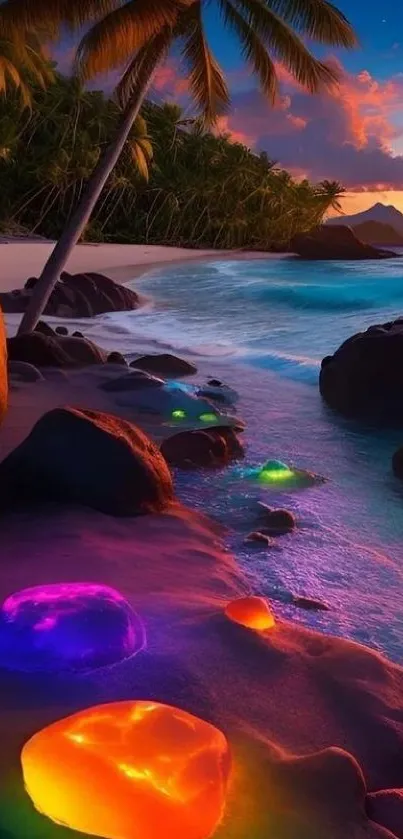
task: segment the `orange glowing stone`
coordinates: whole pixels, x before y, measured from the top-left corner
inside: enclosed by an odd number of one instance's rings
[[[230,602],[225,609],[225,613],[228,618],[233,621],[251,629],[263,631],[272,628],[275,624],[274,616],[270,610],[266,601],[263,597],[249,596],[236,599]]]
[[[229,746],[224,734],[212,725],[180,709],[149,701],[125,701],[90,708],[53,724],[34,735],[23,747],[21,758],[26,789],[37,810],[56,822],[77,831],[110,839],[206,839],[213,834],[223,815],[230,764]]]

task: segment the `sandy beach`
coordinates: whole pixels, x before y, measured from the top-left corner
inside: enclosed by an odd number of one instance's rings
[[[226,547],[224,527],[176,503],[167,513],[120,520],[85,508],[46,504],[3,516],[1,526],[0,600],[23,587],[67,581],[94,581],[113,586],[125,596],[144,620],[148,640],[147,649],[134,658],[105,671],[82,677],[45,679],[2,673],[0,728],[0,837],[6,839],[63,839],[79,835],[46,820],[34,810],[21,782],[19,754],[25,740],[45,725],[88,706],[130,698],[149,699],[175,705],[214,723],[227,735],[232,751],[232,773],[225,815],[214,839],[403,839],[403,669],[363,646],[310,631],[276,617],[275,628],[259,633],[230,622],[223,613],[228,601],[246,594],[256,594]],[[115,413],[139,425],[158,443],[173,430],[118,404],[115,394],[97,388],[107,374],[99,367],[88,371],[65,372],[56,380],[12,384],[8,414],[0,430],[0,461],[29,434],[38,417],[55,406],[71,405]],[[134,246],[84,245],[77,247],[67,269],[73,271],[97,270],[123,283],[159,266],[193,260],[228,258],[228,253]],[[51,246],[47,243],[0,244],[3,291],[22,286],[29,275],[37,274]],[[230,259],[245,257],[231,252]]]

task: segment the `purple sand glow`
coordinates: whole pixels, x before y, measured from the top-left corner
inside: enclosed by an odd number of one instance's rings
[[[87,671],[114,664],[138,653],[146,644],[145,630],[141,620],[121,594],[108,586],[91,583],[60,583],[33,587],[17,592],[6,599],[0,611],[0,667],[28,672]]]

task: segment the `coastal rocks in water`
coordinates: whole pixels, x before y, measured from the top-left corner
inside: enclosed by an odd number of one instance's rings
[[[152,700],[136,700],[116,702],[90,707],[52,723],[34,734],[24,745],[21,756],[24,785],[37,810],[54,821],[82,835],[105,837],[109,839],[208,839],[215,834],[224,814],[227,788],[231,767],[231,755],[229,743],[220,729],[185,710]]]
[[[290,250],[305,259],[314,260],[355,260],[392,258],[398,256],[394,252],[377,248],[371,245],[361,242],[350,227],[343,225],[328,226],[324,225],[318,227],[307,233],[296,234],[291,241]]]
[[[7,410],[8,400],[8,383],[7,360],[7,348],[6,333],[3,315],[0,308],[0,424],[3,419]]]
[[[329,611],[329,607],[325,602],[321,601],[315,599],[296,595],[292,595],[292,604],[307,611]]]
[[[135,292],[124,286],[118,284],[104,275],[93,272],[83,273],[72,275],[64,271],[56,284],[47,303],[44,314],[49,316],[86,318],[113,311],[130,311],[138,308],[140,304],[140,298]],[[0,303],[6,313],[21,313],[25,312],[38,279],[32,276],[27,280],[24,289],[0,294]]]
[[[134,425],[115,416],[100,412],[68,407],[54,409],[39,419],[30,434],[0,465],[0,500],[2,506],[42,500],[81,504],[113,516],[129,516],[160,511],[166,508],[174,497],[171,475],[165,460],[151,440]]]
[[[384,425],[401,426],[403,422],[403,317],[394,321],[372,327],[363,332],[354,335],[344,342],[332,356],[327,356],[322,363],[319,381],[321,395],[329,406],[347,417],[370,421]]]
[[[161,452],[170,465],[182,468],[213,467],[219,467],[224,466],[234,459],[238,459],[244,456],[243,447],[233,428],[219,425],[213,428],[184,431],[167,438],[161,445]]]
[[[33,365],[29,363],[18,361],[8,361],[8,373],[10,378],[17,381],[31,383],[42,380],[44,380],[44,378],[40,371]]]
[[[403,480],[403,447],[400,447],[394,454],[392,460],[392,467],[394,475],[399,479]]]
[[[260,531],[253,531],[245,538],[244,543],[247,544],[251,543],[259,547],[266,548],[275,546],[275,540],[268,534],[264,532]]]
[[[194,375],[198,370],[194,365],[187,361],[171,354],[154,354],[142,356],[134,360],[129,367],[145,370],[151,373],[158,375],[169,377],[173,376],[178,377],[190,375]]]
[[[271,533],[275,535],[280,535],[288,533],[295,529],[296,525],[296,519],[292,512],[285,509],[276,509],[269,506],[262,502],[259,502],[259,506],[260,520],[265,524],[265,532]]]
[[[138,370],[134,370],[129,373],[108,380],[100,385],[100,389],[110,392],[117,392],[136,391],[149,388],[159,388],[164,385],[164,381],[144,371]]]
[[[36,331],[32,333],[18,335],[7,340],[9,360],[26,362],[40,368],[48,366],[62,368],[94,364],[105,363],[107,357],[106,353],[90,341],[72,337],[73,336],[47,335]]]
[[[238,400],[238,394],[232,389],[218,380],[210,380],[208,383],[197,391],[197,395],[225,405],[232,405]]]
[[[120,352],[114,351],[110,353],[109,354],[107,358],[107,363],[112,364],[121,365],[126,367],[127,365],[128,367],[127,362],[125,358]]]
[[[114,664],[138,653],[145,645],[145,632],[142,622],[121,594],[108,586],[98,584],[78,582],[64,583],[37,586],[19,591],[7,598],[0,610],[0,667],[26,672],[83,672]]]

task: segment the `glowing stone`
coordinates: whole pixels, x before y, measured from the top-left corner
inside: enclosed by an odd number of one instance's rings
[[[294,476],[294,472],[285,464],[277,460],[270,460],[257,472],[257,477],[261,480],[267,482],[279,482],[288,480]]]
[[[275,624],[274,616],[270,610],[265,599],[257,596],[250,596],[239,598],[232,601],[228,604],[225,610],[226,617],[235,622],[251,629],[261,631],[271,629]]]
[[[212,413],[204,413],[199,416],[199,418],[202,422],[211,423],[216,422],[218,421],[218,417],[216,414]]]
[[[180,709],[149,701],[126,701],[90,708],[53,724],[34,735],[23,747],[21,758],[25,787],[37,810],[56,822],[77,831],[110,839],[206,839],[213,834],[223,815],[230,764],[229,746],[224,735],[212,725]]]
[[[184,410],[180,409],[175,409],[177,410],[172,411],[172,418],[175,419],[183,419],[186,417],[186,413]]]
[[[28,588],[13,594],[4,601],[0,611],[0,666],[27,672],[38,671],[52,672],[59,671],[86,671],[113,664],[137,653],[145,644],[145,632],[142,622],[122,595],[108,586],[89,583],[61,583]]]

